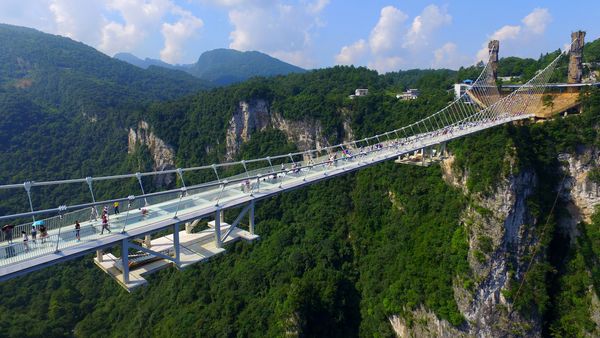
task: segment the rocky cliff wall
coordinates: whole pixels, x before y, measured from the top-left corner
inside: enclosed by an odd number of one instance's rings
[[[600,151],[587,147],[580,147],[577,152],[572,154],[564,153],[559,155],[559,159],[563,165],[563,170],[567,171],[567,176],[563,184],[563,193],[562,198],[569,203],[568,209],[571,215],[571,225],[584,221],[589,223],[592,214],[596,205],[600,204],[600,187],[589,178],[590,171],[598,166],[600,159]]]
[[[412,312],[410,323],[399,316],[392,316],[389,321],[398,337],[508,337],[517,332],[523,336],[534,337],[541,336],[541,319],[534,315],[529,319],[522,318],[516,311],[509,314],[512,304],[504,297],[503,292],[508,289],[511,279],[510,262],[523,262],[519,258],[524,256],[526,248],[538,242],[530,229],[538,221],[532,217],[527,206],[527,199],[532,195],[537,183],[536,174],[530,171],[522,171],[518,173],[510,173],[500,181],[493,192],[489,194],[470,194],[465,188],[469,172],[463,172],[454,167],[454,157],[450,156],[441,163],[443,177],[447,184],[462,188],[471,201],[462,216],[462,223],[468,235],[469,247],[468,259],[473,273],[473,287],[466,290],[464,282],[457,277],[454,281],[454,297],[460,311],[467,320],[461,327],[455,327],[446,321],[438,318],[424,307]],[[517,273],[524,270],[523,263],[517,263]]]
[[[566,174],[562,187],[562,199],[566,204],[569,213],[568,217],[564,217],[559,220],[559,225],[564,233],[570,237],[570,246],[577,247],[577,240],[580,235],[578,225],[580,222],[591,223],[591,217],[595,210],[596,206],[600,205],[600,186],[589,178],[591,171],[598,168],[598,164],[600,160],[600,150],[590,147],[579,147],[575,153],[564,153],[559,155],[559,159],[563,165],[563,170]],[[597,336],[600,325],[600,301],[592,285],[590,285],[589,290],[591,301],[591,305],[589,310],[590,318],[596,325],[595,333],[588,332],[585,336],[590,337]],[[591,275],[593,271],[587,271]]]
[[[503,291],[507,290],[514,273],[520,281],[526,268],[528,250],[538,244],[539,239],[533,230],[541,221],[533,217],[527,202],[538,186],[538,176],[531,170],[522,170],[508,174],[499,181],[494,191],[489,194],[472,194],[465,189],[469,173],[454,167],[454,156],[450,156],[441,163],[443,178],[447,184],[461,188],[470,201],[469,205],[463,213],[462,221],[469,236],[469,249],[468,260],[473,273],[474,287],[467,290],[464,282],[457,277],[454,282],[454,293],[459,309],[466,319],[466,324],[456,328],[446,321],[436,317],[434,313],[423,307],[411,312],[409,321],[399,316],[390,316],[390,322],[398,337],[509,337],[513,336],[538,337],[542,336],[542,319],[539,314],[533,314],[528,318],[524,318],[515,311],[511,313],[512,303],[504,297]],[[570,213],[559,220],[559,226],[571,239],[571,245],[577,245],[578,225],[581,221],[589,223],[596,206],[600,204],[600,186],[590,179],[590,173],[597,168],[600,160],[600,150],[588,147],[580,147],[576,152],[560,154],[557,159],[561,162],[565,178],[556,189],[561,191],[561,198]],[[592,286],[590,285],[591,300],[590,319],[600,328],[600,304]],[[513,159],[507,158],[511,168],[515,167]]]
[[[258,99],[248,101],[241,101],[233,113],[233,115],[229,122],[226,137],[226,160],[232,160],[239,150],[242,144],[249,141],[253,133],[266,130],[268,128],[272,128],[280,130],[285,133],[289,141],[295,144],[300,151],[330,146],[324,134],[320,122],[312,119],[296,120],[286,119],[278,112],[272,111],[269,104],[266,100]],[[343,124],[345,133],[345,137],[353,137],[353,132],[348,121]]]
[[[136,129],[130,128],[128,136],[128,153],[133,154],[138,146],[143,145],[147,147],[151,155],[153,162],[153,170],[156,171],[166,170],[175,168],[174,156],[175,152],[173,148],[155,135],[152,131],[150,125],[145,121],[140,121]],[[170,174],[166,175],[159,175],[154,177],[154,184],[161,186],[171,185],[175,180],[175,176]]]

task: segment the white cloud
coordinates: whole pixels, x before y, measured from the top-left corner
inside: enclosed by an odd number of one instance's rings
[[[279,59],[294,65],[308,69],[315,67],[316,62],[308,52],[304,50],[288,51],[282,51],[278,50],[280,51],[271,52],[270,55],[275,58]]]
[[[405,60],[399,56],[391,56],[389,57],[376,57],[373,61],[369,62],[368,67],[376,70],[380,72],[398,71],[405,62]]]
[[[367,54],[369,59],[368,66],[381,72],[396,71],[403,67],[429,66],[432,62],[428,62],[431,58],[430,54],[425,56],[422,51],[422,47],[435,43],[435,32],[444,26],[451,24],[453,18],[447,13],[446,8],[433,5],[429,5],[407,25],[408,16],[404,12],[393,6],[387,6],[381,9],[379,20],[371,31],[368,41],[368,49],[366,48],[364,39],[360,39],[352,44],[343,46],[335,58],[337,64],[354,64]],[[452,64],[465,59],[454,51]],[[449,48],[447,45],[445,50],[446,54]]]
[[[526,47],[533,39],[544,34],[548,24],[551,22],[552,18],[548,9],[542,8],[535,8],[533,11],[522,19],[523,25],[505,25],[490,35],[489,40],[500,40],[502,50],[508,50]],[[481,49],[477,52],[476,61],[487,61],[488,57],[488,40],[482,44]]]
[[[156,32],[161,26],[164,17],[175,5],[169,0],[108,0],[106,9],[117,12],[123,18],[123,23],[112,21],[108,22],[102,29],[102,39],[99,48],[106,53],[111,55],[117,52],[132,51],[143,42],[150,32]]]
[[[167,62],[179,62],[184,54],[187,41],[197,35],[198,30],[202,27],[202,20],[180,6],[173,0],[10,0],[0,0],[0,22],[36,28],[48,33],[63,35],[90,45],[109,55],[119,52],[133,52],[142,56],[158,52],[162,45],[161,55]],[[255,0],[265,2],[270,0]]]
[[[492,34],[491,39],[504,40],[516,39],[519,35],[521,31],[521,26],[514,26],[506,25],[501,28]]]
[[[276,4],[278,0],[200,0],[201,2],[211,4],[222,7],[234,8],[249,7],[267,7]]]
[[[240,1],[234,0],[216,0],[215,3],[229,7],[229,19],[234,28],[230,35],[230,43],[228,47],[239,50],[258,50],[291,63],[308,68],[314,66],[314,61],[311,56],[312,42],[316,29],[322,25],[318,15],[327,5],[329,1],[318,0],[314,2],[295,5],[290,5],[282,1],[262,1],[246,2],[242,5]]]
[[[103,7],[102,1],[98,0],[83,1],[63,0],[52,0],[48,7],[53,16],[56,26],[55,33],[66,36],[79,41],[83,41],[95,45],[100,41],[100,28],[104,23],[103,17],[99,14]]]
[[[429,5],[423,10],[422,14],[414,18],[413,22],[410,29],[406,35],[405,42],[403,46],[407,48],[425,46],[429,44],[430,35],[442,26],[451,24],[452,18],[447,12],[445,8],[441,8],[435,5]]]
[[[171,63],[177,63],[181,61],[184,51],[185,43],[188,39],[197,34],[197,32],[203,25],[203,21],[187,11],[176,9],[175,12],[182,16],[180,20],[173,24],[163,22],[161,31],[165,41],[164,47],[160,52],[160,56],[163,61]]]
[[[542,34],[545,32],[547,25],[551,22],[552,18],[550,14],[548,9],[544,8],[536,8],[528,15],[522,20],[527,29],[531,30],[535,34]]]
[[[307,10],[311,13],[313,14],[317,14],[321,12],[330,2],[330,0],[317,0],[313,3],[311,3],[307,5]]]
[[[456,69],[464,65],[469,63],[469,57],[460,53],[457,45],[451,42],[447,42],[441,47],[433,51],[434,56],[434,60],[432,64],[432,68],[443,68]]]
[[[377,54],[386,52],[394,48],[399,42],[402,37],[403,26],[402,25],[408,17],[407,15],[398,9],[392,6],[387,6],[381,9],[379,20],[371,32],[369,43],[372,51]]]
[[[110,56],[118,52],[130,52],[134,50],[137,44],[143,37],[141,32],[134,25],[128,24],[120,24],[116,22],[108,22],[102,29],[102,37],[98,48]]]
[[[8,24],[23,26],[34,28],[44,31],[53,33],[56,32],[56,25],[53,14],[50,12],[49,7],[52,1],[48,0],[0,0],[0,22]]]
[[[364,39],[360,39],[351,45],[342,47],[340,52],[335,58],[337,64],[348,65],[355,64],[367,51],[367,44]]]

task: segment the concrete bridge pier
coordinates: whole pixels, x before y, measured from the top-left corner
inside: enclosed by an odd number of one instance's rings
[[[217,248],[222,248],[221,229],[221,224],[223,220],[223,212],[221,208],[217,208],[215,215],[214,230],[215,244]]]
[[[253,199],[250,203],[249,216],[249,231],[251,235],[253,235],[255,234],[254,230],[255,226],[254,219],[254,213],[255,203]]]

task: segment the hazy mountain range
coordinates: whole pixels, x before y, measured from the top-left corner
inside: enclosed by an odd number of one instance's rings
[[[157,59],[146,58],[142,59],[130,53],[117,53],[114,58],[124,61],[141,68],[146,69],[151,66],[155,66],[177,70],[181,70],[201,79],[209,81],[217,85],[225,85],[244,81],[252,77],[260,76],[267,77],[292,73],[301,73],[306,71],[304,69],[282,61],[260,52],[254,51],[243,52],[231,49],[217,49],[204,52],[195,64],[187,64],[175,65],[169,64]]]

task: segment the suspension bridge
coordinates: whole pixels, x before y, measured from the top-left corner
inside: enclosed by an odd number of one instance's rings
[[[144,275],[168,266],[183,268],[223,252],[225,244],[239,240],[253,241],[257,239],[254,226],[254,209],[256,202],[266,198],[374,165],[387,160],[401,160],[419,152],[423,154],[433,148],[444,149],[446,142],[510,122],[532,118],[539,107],[551,76],[561,58],[567,54],[568,50],[559,55],[529,80],[506,95],[501,94],[496,83],[496,63],[488,62],[469,90],[442,109],[414,123],[370,137],[327,147],[282,155],[195,167],[143,173],[49,181],[29,181],[24,183],[1,185],[0,190],[25,191],[29,201],[28,210],[19,213],[0,216],[0,221],[5,224],[31,219],[31,221],[5,228],[3,239],[0,243],[0,280],[5,280],[58,263],[95,252],[94,262],[128,290],[146,283]],[[89,190],[90,202],[39,210],[34,207],[31,197],[36,190],[74,186],[79,185]],[[94,187],[101,182],[119,185],[126,180],[137,180],[140,193],[100,201],[96,200]],[[143,179],[167,174],[178,176],[180,188],[149,193],[144,192]],[[121,203],[120,213],[108,215],[108,225],[103,227],[101,218],[97,216],[104,206],[112,206],[116,202]],[[232,223],[225,222],[223,212],[233,208],[242,210]],[[105,250],[120,247],[121,257],[116,257]],[[202,182],[192,182],[191,177],[213,177]],[[248,216],[248,229],[240,228],[241,220]],[[201,219],[213,219],[201,229]],[[27,243],[20,237],[23,231],[28,237]],[[490,49],[490,55],[497,58],[497,51]],[[32,228],[38,232],[34,242]],[[10,231],[15,239],[7,238]],[[81,227],[75,229],[76,220]]]

